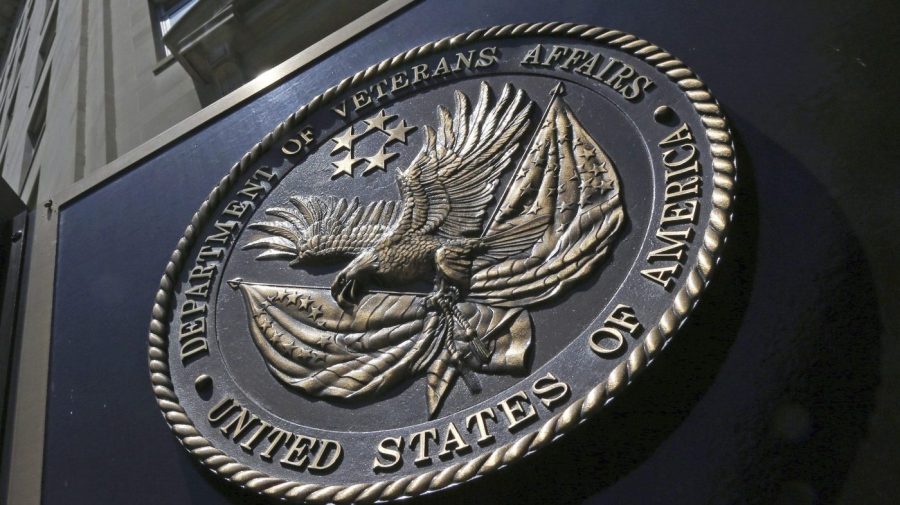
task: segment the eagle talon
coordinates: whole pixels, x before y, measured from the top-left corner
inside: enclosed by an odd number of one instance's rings
[[[443,285],[443,283],[439,283],[437,289],[425,298],[426,307],[430,309],[441,309],[447,316],[452,317],[454,314],[454,305],[459,299],[459,291],[456,287]]]
[[[427,296],[426,296],[424,301],[426,308],[430,310],[440,310],[446,313],[447,302],[445,298],[441,292],[434,292]]]

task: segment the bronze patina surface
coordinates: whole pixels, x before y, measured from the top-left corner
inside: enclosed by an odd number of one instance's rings
[[[345,79],[290,116],[231,168],[192,220],[169,263],[156,298],[150,332],[150,371],[157,399],[173,431],[192,454],[223,478],[271,497],[298,502],[344,502],[388,500],[421,494],[465,481],[519,460],[596,413],[663,349],[700,296],[717,261],[730,217],[735,169],[730,135],[720,108],[699,79],[678,60],[652,44],[617,30],[553,23],[491,27],[418,47]]]

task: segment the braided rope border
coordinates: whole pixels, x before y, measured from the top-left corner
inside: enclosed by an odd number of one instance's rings
[[[292,502],[323,503],[368,503],[418,495],[466,481],[512,463],[545,446],[596,413],[626,387],[664,347],[683,322],[707,284],[720,253],[731,217],[736,170],[732,137],[720,106],[697,76],[680,61],[657,46],[622,31],[570,23],[549,22],[501,25],[452,36],[407,51],[357,73],[324,92],[289,116],[242,157],[211,192],[191,221],[166,267],[155,300],[149,332],[149,366],[154,393],[165,418],[183,446],[213,472],[237,485],[264,495]],[[443,469],[397,479],[350,485],[321,486],[275,478],[241,464],[213,446],[196,428],[179,403],[169,376],[167,345],[169,309],[177,279],[199,231],[237,180],[277,139],[297,125],[312,112],[353,86],[385,71],[426,55],[473,42],[506,37],[523,37],[537,35],[568,37],[605,45],[631,54],[654,66],[683,90],[701,118],[713,157],[713,205],[696,262],[690,269],[685,284],[676,294],[672,305],[625,361],[616,366],[607,379],[562,411],[547,420],[540,429],[493,451]]]

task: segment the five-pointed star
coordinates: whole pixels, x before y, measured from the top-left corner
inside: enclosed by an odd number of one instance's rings
[[[367,175],[379,169],[386,172],[386,162],[400,154],[396,152],[386,152],[384,145],[378,152],[372,156],[365,158],[368,162],[367,167],[363,170],[363,175]]]
[[[340,160],[332,163],[336,168],[332,175],[332,180],[343,175],[353,176],[352,166],[363,160],[354,158],[348,152],[347,156]]]
[[[400,124],[393,128],[390,128],[384,131],[389,134],[389,137],[384,144],[386,145],[394,141],[398,141],[404,144],[406,144],[408,134],[417,128],[414,126],[408,126],[405,120],[401,120]]]
[[[342,135],[332,138],[332,141],[336,143],[330,154],[332,155],[346,148],[352,154],[353,141],[360,135],[353,134],[353,128],[351,125]]]
[[[368,132],[375,129],[386,131],[385,127],[385,123],[398,116],[395,115],[390,115],[386,114],[384,109],[381,109],[376,115],[369,119],[363,120],[367,124],[367,128],[364,132]]]
[[[559,211],[560,213],[573,210],[578,206],[573,202],[569,203],[564,203],[559,206]]]
[[[315,305],[313,305],[309,311],[310,317],[313,321],[317,320],[323,313],[321,306]]]
[[[542,210],[542,206],[539,202],[535,202],[532,208],[525,214],[529,214],[536,215]]]
[[[605,180],[598,178],[594,178],[589,185],[601,194],[606,191],[612,190],[614,186],[613,182],[609,180]]]

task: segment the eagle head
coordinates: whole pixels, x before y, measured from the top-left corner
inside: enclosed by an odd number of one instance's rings
[[[339,272],[331,286],[332,297],[343,307],[356,306],[366,291],[366,284],[374,275],[378,269],[379,263],[376,251],[369,249],[359,254],[343,269]]]

